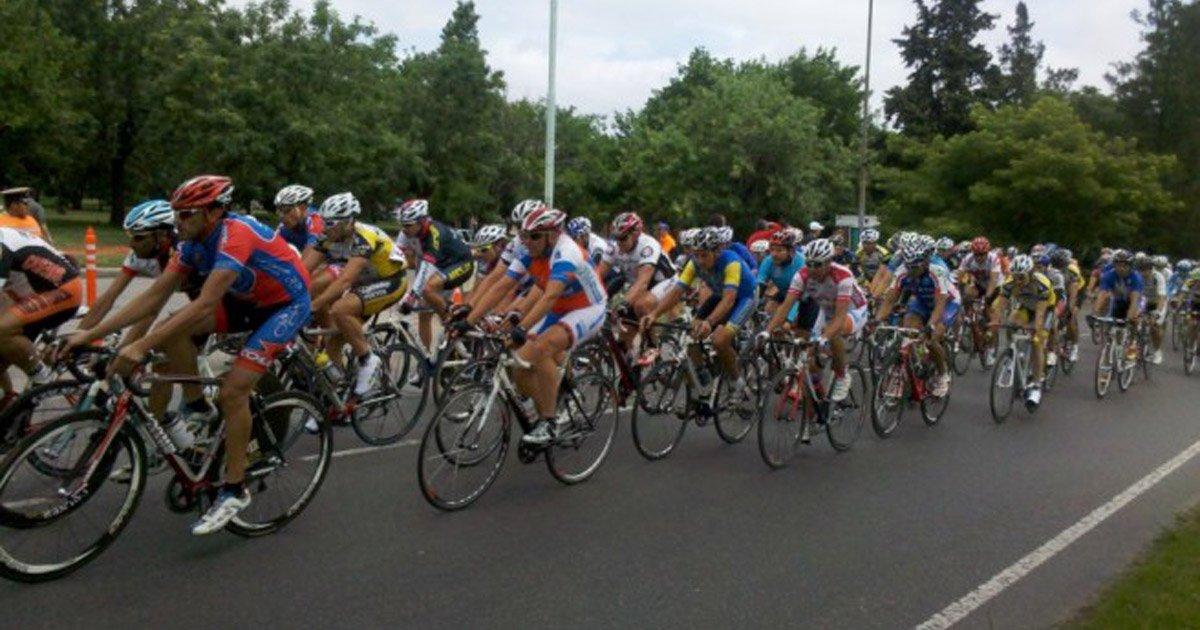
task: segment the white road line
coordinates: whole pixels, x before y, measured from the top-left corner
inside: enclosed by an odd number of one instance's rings
[[[957,601],[951,604],[918,626],[918,630],[938,630],[948,628],[963,619],[1011,586],[1070,545],[1187,462],[1200,452],[1200,440],[1186,449],[1045,543]]]
[[[420,440],[410,439],[388,445],[376,446],[371,446],[334,451],[331,456],[334,458],[356,455],[409,446],[414,446],[420,444]],[[301,458],[302,461],[312,461],[318,456],[314,455],[309,455]]]

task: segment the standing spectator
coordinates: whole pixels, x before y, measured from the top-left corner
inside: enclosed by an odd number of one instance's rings
[[[0,215],[0,227],[7,227],[23,230],[53,244],[48,231],[44,224],[44,209],[33,198],[31,189],[27,187],[15,187],[0,191],[0,195],[3,199],[4,213]],[[41,213],[41,219],[33,213]]]
[[[668,223],[664,221],[660,221],[657,225],[657,237],[660,243],[663,252],[669,256],[675,249],[677,244],[670,232]]]

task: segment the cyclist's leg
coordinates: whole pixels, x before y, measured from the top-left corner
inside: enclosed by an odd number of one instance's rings
[[[22,298],[0,314],[0,357],[31,375],[37,372],[47,372],[46,368],[35,354],[32,339],[42,332],[56,328],[74,315],[82,301],[82,281],[76,278],[65,283],[59,288]]]
[[[948,302],[944,308],[941,321],[932,322],[931,351],[939,374],[948,375],[949,371],[949,358],[943,342],[948,331],[958,314],[960,305],[956,302]]]
[[[166,356],[165,371],[174,374],[198,376],[197,362],[198,354],[196,339],[204,339],[210,334],[217,331],[217,322],[223,318],[224,305],[218,305],[218,316],[212,320],[202,322],[192,329],[180,335],[167,339],[158,347]],[[169,404],[173,388],[167,383],[156,383],[151,386],[149,401],[150,409],[156,418],[162,419]],[[185,406],[199,407],[204,397],[202,388],[196,384],[183,384],[183,398]],[[141,338],[127,334],[128,339]]]

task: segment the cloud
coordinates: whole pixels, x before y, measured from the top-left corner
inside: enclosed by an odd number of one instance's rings
[[[653,0],[559,0],[558,103],[599,115],[641,106],[655,89],[665,84],[694,47],[704,46],[720,57],[781,59],[802,48],[836,48],[843,63],[861,66],[865,57],[867,0],[834,1],[824,0]],[[1138,0],[1093,0],[1085,4],[1066,0],[1027,0],[1036,37],[1046,44],[1045,63],[1052,67],[1079,67],[1083,84],[1104,86],[1103,76],[1113,62],[1130,59],[1141,47],[1137,26],[1129,17],[1130,11],[1145,4]],[[542,98],[546,92],[549,0],[477,0],[482,44],[489,53],[489,63],[506,74],[510,98]],[[451,0],[333,0],[334,7],[346,18],[357,15],[398,36],[402,48],[426,50],[436,47],[441,28],[454,8]],[[904,82],[907,75],[894,40],[915,17],[915,6],[908,0],[879,0],[875,2],[874,48],[872,58],[873,108],[887,88]],[[996,29],[981,39],[994,51],[1008,36],[1003,29],[1014,21],[1015,0],[984,0],[983,9],[1000,15]]]

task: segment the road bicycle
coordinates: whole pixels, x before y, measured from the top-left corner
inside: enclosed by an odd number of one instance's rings
[[[946,412],[949,402],[950,390],[943,396],[933,396],[929,382],[937,373],[935,362],[927,345],[930,339],[923,330],[894,326],[880,325],[875,328],[871,337],[879,357],[879,371],[875,383],[871,407],[873,428],[879,437],[888,438],[894,433],[910,403],[920,406],[923,420],[927,426],[935,426]]]
[[[795,457],[801,443],[808,444],[812,432],[823,428],[832,447],[839,452],[849,450],[858,438],[870,409],[869,376],[860,366],[852,364],[846,368],[851,384],[847,398],[838,402],[830,401],[827,389],[832,383],[833,373],[827,351],[812,340],[767,340],[765,347],[773,347],[785,357],[782,367],[765,388],[758,423],[758,441],[760,454],[768,467],[775,469],[784,467]]]
[[[1100,332],[1103,342],[1097,357],[1094,382],[1094,390],[1097,398],[1103,399],[1107,394],[1115,375],[1120,392],[1127,391],[1132,383],[1142,350],[1138,348],[1138,334],[1131,334],[1126,320],[1107,317],[1088,316],[1088,323]]]
[[[664,458],[672,452],[681,440],[690,421],[702,427],[712,420],[720,439],[731,445],[740,442],[748,435],[756,420],[762,387],[761,363],[750,353],[738,356],[738,366],[747,387],[739,391],[734,387],[735,381],[720,373],[716,361],[716,351],[710,341],[690,339],[690,325],[673,323],[654,323],[653,330],[675,335],[679,343],[663,343],[652,364],[643,368],[631,414],[631,429],[635,447],[642,456],[652,461]]]
[[[523,403],[509,374],[510,367],[528,368],[529,364],[517,357],[512,349],[506,347],[486,361],[493,364],[478,372],[490,375],[489,382],[476,382],[473,378],[455,389],[438,409],[425,430],[418,455],[418,481],[422,496],[434,507],[447,511],[460,510],[474,503],[496,480],[506,460],[514,422],[527,434],[533,429],[537,418]],[[563,484],[572,485],[589,479],[601,466],[611,449],[617,426],[616,394],[610,380],[597,370],[579,374],[566,368],[562,375],[557,404],[559,422],[553,440],[545,446],[521,443],[518,448],[518,459],[527,465],[543,458],[551,475]],[[507,337],[481,332],[469,332],[464,335],[503,344]]]
[[[1000,424],[1008,418],[1016,401],[1025,397],[1028,392],[1028,388],[1037,384],[1032,377],[1031,361],[1032,355],[1032,332],[1024,326],[1008,324],[1002,326],[1006,333],[1006,346],[999,354],[993,367],[989,392],[989,405],[994,422]],[[1036,410],[1027,408],[1031,413]]]
[[[17,581],[38,582],[62,577],[93,560],[116,539],[128,523],[146,489],[147,447],[155,449],[173,470],[173,478],[166,487],[166,503],[173,512],[202,514],[214,498],[222,480],[224,417],[219,413],[198,436],[194,447],[180,452],[146,407],[147,385],[154,382],[185,383],[216,387],[218,379],[188,376],[164,376],[145,373],[153,353],[132,378],[114,377],[90,383],[89,398],[102,402],[97,407],[68,413],[37,428],[12,449],[0,463],[0,575]],[[332,454],[332,433],[316,401],[303,391],[285,391],[266,396],[252,394],[250,403],[253,420],[245,480],[253,501],[227,525],[226,530],[246,538],[274,533],[300,514],[313,499],[326,475]],[[129,470],[122,481],[112,480],[110,473],[121,468]],[[316,429],[306,428],[315,419]]]

